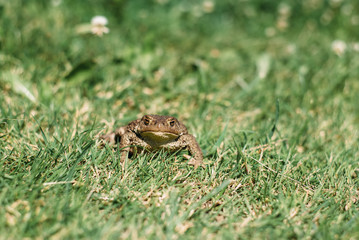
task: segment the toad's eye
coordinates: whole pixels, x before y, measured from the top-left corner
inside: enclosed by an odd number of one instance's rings
[[[144,123],[147,127],[149,125],[150,121],[148,119],[144,119]]]
[[[170,121],[170,123],[169,123],[172,128],[175,124],[175,121]]]

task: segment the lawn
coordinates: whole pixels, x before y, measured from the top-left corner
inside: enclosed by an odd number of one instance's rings
[[[359,239],[359,2],[335,0],[276,1],[256,0],[249,1],[219,0],[190,1],[158,0],[13,0],[0,3],[0,239],[309,239]],[[194,169],[183,155],[188,152],[141,154],[121,165],[118,151],[108,146],[100,148],[97,140],[99,136],[140,117],[145,114],[171,115],[181,120],[196,138],[204,154],[204,168]],[[96,16],[105,16],[109,22],[94,34],[90,20]]]

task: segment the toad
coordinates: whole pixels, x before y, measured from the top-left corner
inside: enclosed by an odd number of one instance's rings
[[[112,143],[110,144],[120,143],[119,147],[121,150],[120,162],[124,162],[128,156],[129,153],[134,154],[137,150],[137,148],[151,152],[157,151],[162,149],[173,152],[183,149],[187,149],[192,156],[192,158],[188,163],[196,168],[199,166],[203,166],[203,153],[194,136],[188,133],[187,128],[179,121],[174,117],[170,116],[150,115],[145,115],[140,119],[134,120],[127,125],[116,130],[115,132],[103,135],[100,138],[107,142]]]

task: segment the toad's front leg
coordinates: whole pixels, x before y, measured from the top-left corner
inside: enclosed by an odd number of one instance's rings
[[[126,159],[130,150],[135,148],[138,147],[142,148],[143,149],[149,149],[150,147],[149,145],[137,136],[134,132],[130,131],[126,131],[125,134],[122,135],[120,143],[120,150],[121,148],[120,159],[121,163],[125,162]]]
[[[189,152],[192,156],[193,157],[188,163],[189,165],[193,165],[195,169],[199,167],[199,166],[203,167],[203,154],[201,149],[194,136],[189,134],[185,135],[182,135],[177,141],[187,148]]]

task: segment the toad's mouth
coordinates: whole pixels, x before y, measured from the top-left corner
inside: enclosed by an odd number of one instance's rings
[[[158,144],[162,144],[168,142],[173,141],[179,137],[179,136],[180,135],[169,132],[159,131],[146,131],[139,134],[146,140],[148,140],[153,142],[157,142]]]

